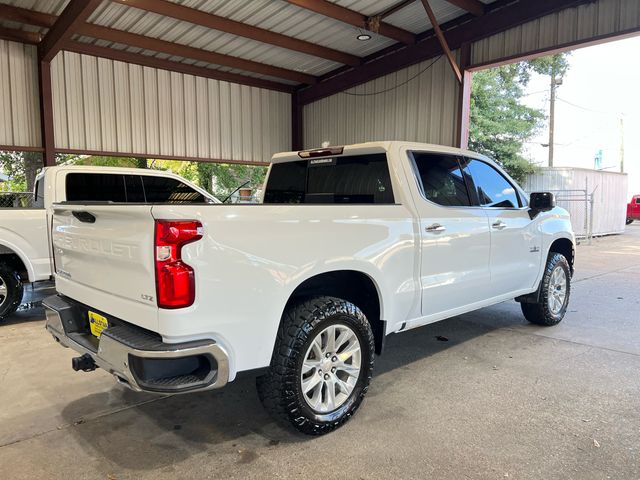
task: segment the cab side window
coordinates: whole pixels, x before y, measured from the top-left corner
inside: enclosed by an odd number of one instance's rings
[[[456,156],[444,154],[413,152],[413,156],[417,169],[419,178],[425,197],[429,200],[440,205],[447,206],[471,206],[472,204],[467,186],[467,182],[463,174]]]
[[[503,175],[490,165],[484,162],[473,159],[468,159],[468,170],[472,176],[479,204],[486,207],[503,208],[518,208],[522,206],[519,196],[514,187]]]

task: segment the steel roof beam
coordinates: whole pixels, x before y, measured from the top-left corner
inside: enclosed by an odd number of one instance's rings
[[[317,81],[314,76],[283,68],[192,47],[97,25],[85,23],[78,27],[75,33],[95,38],[169,54],[229,67],[239,69],[305,84],[313,84]],[[7,20],[48,28],[56,24],[58,16],[37,12],[8,5],[4,5],[0,10],[0,18]],[[108,55],[110,51],[117,52],[120,50],[103,47],[101,56],[115,59],[114,55]],[[252,78],[235,73],[237,78],[231,81],[240,83],[239,78]],[[73,51],[78,51],[77,42],[70,42],[69,45],[73,45]],[[169,62],[174,65],[179,62]]]
[[[101,3],[103,0],[71,0],[56,21],[51,27],[38,46],[38,53],[40,61],[50,62],[59,51],[63,49],[65,45],[76,32],[78,28],[82,25]]]
[[[167,41],[92,24],[85,24],[78,29],[78,34],[153,51],[174,55],[219,65],[284,79],[305,84],[316,84],[316,78],[311,75],[287,69],[202,49],[196,48]]]
[[[10,28],[0,27],[0,39],[23,43],[27,44],[36,45],[41,41],[42,35],[37,32],[30,32],[22,30]]]
[[[459,83],[462,83],[462,74],[456,60],[438,23],[435,15],[430,5],[428,0],[421,0],[422,3],[437,38],[448,61],[454,72]]]
[[[151,12],[198,25],[287,49],[330,60],[339,63],[354,66],[360,64],[360,58],[356,56],[310,42],[305,41],[233,20],[203,11],[164,0],[113,0],[117,3]]]
[[[362,65],[348,70],[343,67],[322,76],[324,80],[311,87],[299,89],[299,99],[302,104],[307,104],[315,101],[437,56],[441,50],[440,44],[432,29],[417,35],[419,40],[414,46],[394,45],[368,57]],[[482,17],[475,17],[469,14],[440,25],[450,48],[454,50],[460,47],[463,43],[477,41],[508,29],[564,9],[587,3],[593,0],[539,0],[535,2],[527,1],[499,0],[488,5],[487,12]]]
[[[369,20],[375,17],[368,17],[358,12],[346,8],[325,0],[286,0],[291,4],[343,22],[359,28],[369,30],[407,45],[415,44],[415,35],[408,31],[399,28],[387,23],[380,21],[377,31],[371,27]]]
[[[482,16],[485,12],[485,4],[478,0],[444,0],[449,3],[470,13],[476,16]]]

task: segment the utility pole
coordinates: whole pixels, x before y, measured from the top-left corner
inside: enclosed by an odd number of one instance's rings
[[[549,151],[549,157],[548,164],[549,162],[549,167],[553,167],[554,155],[554,140],[555,108],[556,92],[557,86],[562,84],[562,79],[557,79],[555,69],[553,69],[551,73],[550,98],[550,106],[549,129]]]

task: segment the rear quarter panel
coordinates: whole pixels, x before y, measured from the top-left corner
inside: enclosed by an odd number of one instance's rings
[[[0,254],[10,251],[18,255],[26,267],[28,274],[28,281],[35,281],[47,279],[51,274],[47,231],[46,224],[46,213],[44,209],[0,209]]]
[[[204,225],[204,238],[183,248],[183,259],[194,267],[196,278],[196,303],[187,309],[159,311],[159,331],[167,341],[174,342],[206,337],[219,341],[231,352],[233,372],[268,366],[270,360],[277,330],[284,308],[293,291],[304,281],[321,273],[342,270],[355,270],[367,274],[378,288],[383,320],[403,321],[415,305],[417,289],[414,276],[415,246],[414,222],[409,211],[403,205],[269,205],[235,206],[212,205],[199,207],[154,206],[152,212],[155,219],[198,219]]]

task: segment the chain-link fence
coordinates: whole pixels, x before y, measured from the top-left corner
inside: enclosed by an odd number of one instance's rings
[[[0,208],[34,208],[33,199],[33,193],[29,192],[0,192]]]

